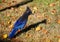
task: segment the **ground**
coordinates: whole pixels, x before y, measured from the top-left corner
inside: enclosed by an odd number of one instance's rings
[[[60,0],[0,0],[0,41],[3,42],[60,42]],[[22,32],[17,35],[14,39],[10,39],[8,38],[4,39],[3,35],[6,34],[10,35],[8,34],[10,33],[12,29],[14,24],[21,15],[22,17],[22,15],[25,11],[27,6],[32,10],[32,14],[29,16],[26,26],[28,27],[23,30],[22,31]],[[28,28],[30,29],[27,29]]]

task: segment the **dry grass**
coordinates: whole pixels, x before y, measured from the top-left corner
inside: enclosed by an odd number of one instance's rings
[[[3,10],[5,11],[0,12],[0,34],[1,36],[0,37],[3,42],[9,42],[7,41],[16,42],[60,42],[60,0],[33,0],[33,2],[29,3],[26,4],[22,6],[22,5],[16,8],[13,7],[9,9]],[[33,13],[31,13],[33,14],[29,16],[28,20],[27,25],[30,25],[40,22],[45,19],[47,20],[47,23],[46,24],[42,23],[37,26],[33,27],[29,30],[18,35],[17,35],[15,39],[13,39],[9,40],[8,38],[3,40],[2,38],[1,38],[3,34],[8,34],[9,35],[11,27],[10,29],[10,26],[14,24],[17,19],[23,14],[26,9],[26,6],[29,6]],[[4,8],[12,5],[20,2],[22,0],[19,0],[12,2],[12,0],[11,1],[7,0],[5,2],[1,2],[0,0],[0,9],[3,9]],[[36,28],[40,26],[41,28],[42,26],[42,29],[38,31],[36,31]],[[58,22],[58,20],[59,20],[59,21]],[[49,33],[46,33],[47,32]]]

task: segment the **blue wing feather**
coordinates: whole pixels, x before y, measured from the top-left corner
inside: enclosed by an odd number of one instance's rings
[[[19,29],[22,30],[23,29],[25,25],[27,20],[25,20],[22,24],[17,27],[14,27],[9,36],[9,38],[13,38],[15,34]]]

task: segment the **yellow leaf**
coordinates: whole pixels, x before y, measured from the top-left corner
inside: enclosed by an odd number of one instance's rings
[[[36,31],[38,31],[42,29],[42,27],[38,26],[37,28],[36,26]]]
[[[35,13],[35,10],[32,10],[32,13]]]
[[[35,7],[34,6],[34,10],[37,10],[39,8]]]
[[[4,34],[3,37],[3,39],[6,39],[8,35],[6,34]]]
[[[37,7],[33,7],[32,13],[35,13],[38,8]]]
[[[60,38],[59,37],[58,42],[60,42]]]
[[[11,28],[13,27],[13,24],[12,24],[8,27]]]
[[[11,21],[6,22],[9,24],[11,24]]]

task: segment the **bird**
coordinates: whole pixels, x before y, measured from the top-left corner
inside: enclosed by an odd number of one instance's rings
[[[26,10],[23,14],[23,15],[18,18],[20,19],[17,19],[17,20],[13,26],[14,26],[8,37],[9,38],[11,39],[12,38],[16,35],[16,33],[19,29],[22,30],[23,30],[28,20],[28,17],[31,13],[32,15],[32,13],[31,9],[27,6]]]

